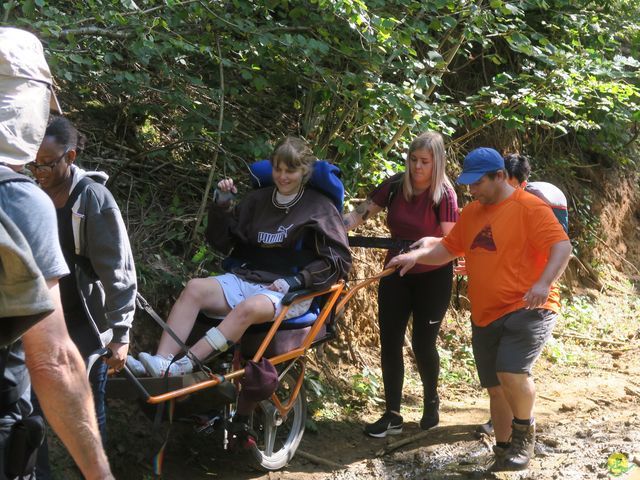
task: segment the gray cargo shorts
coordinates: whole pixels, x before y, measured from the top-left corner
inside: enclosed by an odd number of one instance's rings
[[[523,373],[530,374],[533,365],[539,356],[545,344],[550,337],[558,316],[555,312],[545,309],[520,309],[505,315],[484,327],[472,326],[472,346],[478,374],[482,386],[486,388],[500,385],[496,372]]]

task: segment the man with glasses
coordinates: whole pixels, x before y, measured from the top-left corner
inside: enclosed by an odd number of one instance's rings
[[[388,265],[399,268],[401,276],[416,264],[440,264],[465,256],[468,276],[468,290],[471,306],[473,350],[480,382],[488,391],[496,441],[493,471],[526,469],[534,454],[535,432],[533,409],[535,398],[535,386],[530,374],[534,364],[551,334],[560,306],[558,289],[554,284],[566,267],[571,251],[569,239],[547,204],[538,198],[510,185],[502,156],[492,148],[478,148],[467,154],[458,183],[468,185],[474,201],[465,207],[453,230],[443,239],[424,239],[421,248],[396,257]]]
[[[27,469],[16,473],[13,463],[18,459],[4,453],[8,443],[17,441],[14,434],[9,435],[13,426],[31,414],[29,377],[49,422],[70,452],[85,477],[92,479],[113,479],[102,445],[96,422],[90,390],[86,377],[84,363],[67,332],[60,302],[58,279],[69,272],[59,246],[55,211],[49,198],[32,182],[16,173],[35,158],[46,128],[50,105],[56,110],[60,110],[51,92],[52,80],[39,40],[30,33],[12,28],[0,28],[0,208],[20,232],[26,241],[35,262],[45,280],[55,310],[25,332],[21,339],[10,346],[3,367],[4,376],[0,380],[3,393],[9,388],[17,392],[15,401],[0,403],[0,479],[11,478],[20,474],[22,478],[31,478],[32,472]],[[0,318],[5,316],[3,300],[6,286],[0,284]]]

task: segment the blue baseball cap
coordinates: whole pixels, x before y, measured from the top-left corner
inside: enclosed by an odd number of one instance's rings
[[[505,168],[504,159],[496,150],[491,148],[482,147],[473,150],[467,154],[464,160],[462,173],[457,177],[457,183],[466,185],[476,182],[483,176],[488,173],[497,171]]]

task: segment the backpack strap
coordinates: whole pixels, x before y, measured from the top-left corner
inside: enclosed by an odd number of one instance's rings
[[[8,168],[0,168],[0,185],[11,182],[21,182],[36,183],[31,179],[24,175],[14,171]]]
[[[404,172],[401,172],[389,177],[390,189],[387,198],[387,208],[389,208],[393,200],[402,186],[404,178]]]

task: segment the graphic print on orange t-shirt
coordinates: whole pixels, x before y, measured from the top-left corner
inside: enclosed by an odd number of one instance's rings
[[[495,243],[493,239],[493,233],[491,227],[491,225],[487,224],[483,228],[476,236],[473,241],[470,247],[471,250],[478,248],[483,248],[489,251],[496,251],[497,249]]]

